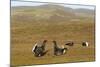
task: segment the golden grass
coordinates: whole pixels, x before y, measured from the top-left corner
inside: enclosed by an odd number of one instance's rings
[[[23,25],[14,26],[15,25],[17,24],[15,22],[13,26],[13,24],[12,22],[11,33],[11,38],[12,36],[11,41],[11,65],[15,65],[13,66],[20,65],[25,65],[44,64],[55,63],[70,62],[87,61],[94,61],[94,52],[95,54],[94,49],[94,24],[92,23],[78,23],[74,24],[76,23],[66,24],[68,23],[58,25],[54,24],[48,25],[50,24],[46,25],[42,25],[44,24],[38,25],[33,24],[35,23],[26,23],[25,25],[21,24]],[[73,47],[68,47],[68,52],[64,55],[58,56],[54,56],[53,53],[53,47],[52,40],[56,40],[57,41],[59,45],[63,45],[66,41],[71,40],[75,42],[73,43],[75,43]],[[37,58],[36,56],[35,58],[31,51],[32,48],[35,42],[39,41],[43,41],[43,39],[47,39],[48,41],[47,45],[46,46],[46,50],[48,50],[48,52],[45,56]],[[88,47],[82,47],[81,44],[82,41],[88,41],[90,46]]]
[[[14,17],[12,14],[11,27],[11,66],[28,65],[45,64],[55,63],[76,62],[90,61],[94,61],[95,59],[95,53],[94,34],[94,21],[90,21],[94,18],[86,20],[81,20],[78,22],[65,21],[61,22],[51,22],[47,21],[47,22],[40,21],[36,22],[37,21],[31,21],[26,18],[23,18],[23,17],[18,20],[17,20],[12,17]],[[46,50],[48,50],[47,54],[42,57],[34,57],[34,56],[31,51],[32,48],[35,43],[35,42],[42,41],[45,39],[49,40],[48,41],[46,45]],[[53,53],[53,45],[52,40],[56,40],[59,46],[60,46],[67,42],[65,41],[70,41],[70,40],[74,42],[74,46],[72,47],[65,46],[69,49],[65,55],[58,56],[54,56]],[[81,44],[82,41],[88,41],[89,43],[89,47],[82,47]],[[23,19],[28,20],[25,22],[20,20]],[[56,18],[55,20],[57,20]]]

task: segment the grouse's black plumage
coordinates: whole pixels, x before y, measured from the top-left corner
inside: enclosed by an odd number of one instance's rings
[[[54,55],[61,55],[65,54],[65,53],[67,49],[68,48],[62,48],[58,47],[56,41],[53,41],[54,45]]]
[[[33,52],[36,57],[43,56],[45,51],[45,44],[47,41],[48,40],[44,40],[42,44],[41,45],[41,46],[36,45],[35,47],[34,45],[34,48],[32,52]]]
[[[74,43],[70,41],[71,42],[69,42],[64,45],[73,46],[74,44]]]

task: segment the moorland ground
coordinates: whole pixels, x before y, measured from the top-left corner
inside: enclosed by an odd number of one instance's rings
[[[94,16],[85,14],[86,13],[81,14],[77,14],[76,18],[73,18],[73,14],[69,13],[67,13],[68,11],[54,10],[54,8],[47,8],[49,9],[48,11],[46,7],[45,6],[45,10],[39,9],[39,7],[34,9],[33,8],[29,8],[21,7],[22,8],[17,7],[13,7],[11,11],[11,65],[15,66],[18,65],[32,65],[41,64],[58,63],[73,62],[94,61],[95,59],[95,51],[94,46],[95,48],[94,39],[94,34],[95,30],[94,21]],[[53,45],[52,40],[56,40],[59,46],[63,45],[68,41],[72,41],[74,42],[74,46],[70,47],[68,46],[64,46],[68,48],[68,50],[66,54],[59,56],[54,56],[53,53]],[[49,40],[48,41],[46,45],[46,50],[48,51],[44,56],[40,57],[35,57],[31,51],[33,46],[36,42],[41,42],[45,39]],[[80,44],[82,44],[82,41],[86,41],[89,43],[89,47],[84,47]],[[51,15],[53,15],[53,18],[51,18]],[[54,7],[57,8],[57,7],[58,6]],[[56,15],[53,14],[57,13],[56,14]],[[69,15],[71,17],[68,17]],[[65,17],[66,15],[67,17]],[[63,20],[62,18],[63,16]],[[58,16],[59,15],[61,16]]]

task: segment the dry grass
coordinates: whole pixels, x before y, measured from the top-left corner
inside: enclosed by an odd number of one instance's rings
[[[53,25],[45,26],[43,27],[42,25],[38,26],[33,25],[35,24],[31,24],[27,23],[29,24],[23,25],[20,27],[12,27],[11,32],[12,30],[11,49],[11,64],[14,65],[21,65],[38,64],[55,63],[65,62],[69,62],[86,61],[93,61],[94,59],[94,35],[93,26],[94,28],[93,24],[89,23],[90,24],[74,24],[74,23],[70,25],[69,23],[69,25],[65,24],[60,25],[56,26],[58,25]],[[53,45],[51,41],[54,40],[55,40],[59,43],[57,44],[63,44],[67,41],[70,40],[74,41],[75,45],[72,47],[68,47],[68,49],[69,49],[67,54],[66,55],[58,56],[53,56],[53,52],[50,51],[53,51]],[[47,43],[46,50],[48,50],[47,56],[46,54],[45,56],[38,58],[33,56],[33,55],[31,51],[32,48],[34,43],[38,41],[43,41],[41,40],[46,39],[50,42]],[[87,47],[85,48],[81,46],[81,42],[83,41],[88,41],[90,45],[87,49]]]
[[[77,22],[72,22],[68,21],[62,22],[53,22],[55,23],[49,22],[33,22],[31,21],[27,22],[23,22],[19,20],[15,21],[17,20],[12,19],[11,22],[11,65],[15,66],[24,65],[30,65],[43,64],[56,63],[73,62],[77,62],[82,61],[80,62],[87,61],[94,61],[95,59],[94,53],[95,55],[94,46],[94,23],[92,20],[92,22],[88,20],[89,21],[82,21],[84,20]],[[58,56],[54,56],[53,53],[53,45],[52,40],[56,40],[59,45],[63,45],[65,42],[70,40],[74,42],[75,43],[73,47],[70,47],[66,46],[68,49],[67,53],[64,55]],[[46,45],[46,50],[48,50],[47,54],[42,57],[34,57],[34,56],[31,51],[32,48],[35,42],[42,41],[45,39],[49,40],[48,41]],[[81,44],[82,41],[88,41],[89,43],[89,47],[82,47]],[[21,19],[23,19],[22,17]],[[55,20],[57,20],[56,18]]]

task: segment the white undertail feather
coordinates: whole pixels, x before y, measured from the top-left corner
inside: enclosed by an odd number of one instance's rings
[[[63,50],[64,49],[63,53],[64,55],[66,53],[66,49],[65,51],[64,47],[65,49],[64,45],[62,45]]]
[[[32,49],[32,53],[33,52],[35,48],[37,45],[37,44],[36,42]]]
[[[66,50],[64,50],[63,53],[64,55],[66,52]]]
[[[86,44],[87,48],[89,45],[87,41]]]
[[[41,55],[42,54],[39,54],[39,58]]]

